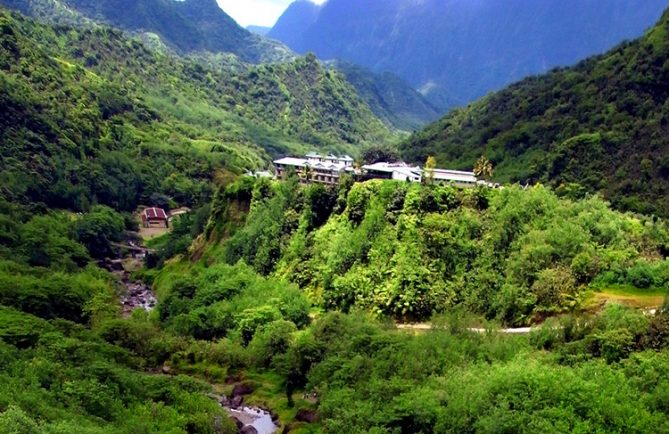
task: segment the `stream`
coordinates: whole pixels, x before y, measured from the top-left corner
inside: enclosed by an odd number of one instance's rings
[[[273,434],[279,431],[278,421],[278,417],[270,412],[261,408],[244,405],[244,398],[243,393],[238,393],[239,388],[235,388],[230,398],[223,396],[214,396],[218,401],[220,405],[224,408],[237,424],[238,432],[244,434]]]
[[[121,282],[125,287],[127,291],[121,298],[122,310],[124,316],[128,318],[134,309],[141,308],[148,312],[150,312],[156,305],[157,300],[153,291],[148,286],[141,282],[131,280],[127,271],[121,272],[114,272],[114,274],[118,275]]]
[[[234,408],[224,407],[230,416],[241,423],[240,432],[244,433],[273,434],[277,432],[278,428],[275,424],[270,413],[257,408],[243,406],[235,409]],[[246,427],[251,427],[255,429],[254,431]]]
[[[124,261],[130,263],[135,260],[135,266],[143,265],[145,254],[139,254],[131,252],[118,259],[107,259],[99,263],[102,267],[110,271],[127,290],[120,298],[123,316],[128,318],[134,310],[140,308],[148,312],[155,308],[157,301],[155,294],[151,288],[142,282],[131,279],[130,273],[124,265]],[[275,434],[279,428],[274,422],[279,420],[268,411],[260,408],[243,405],[243,396],[233,391],[233,396],[229,399],[225,397],[217,397],[220,404],[237,423],[238,432],[244,434]],[[139,248],[133,245],[133,249],[138,250]]]
[[[123,257],[116,259],[106,259],[100,262],[100,266],[111,272],[123,286],[126,290],[120,297],[122,312],[124,317],[129,317],[134,309],[141,308],[148,312],[155,308],[157,301],[155,294],[151,288],[142,282],[133,280],[130,273],[126,268],[137,269],[144,265],[145,251],[138,255],[137,250],[141,250],[142,248],[131,245],[132,251],[126,253]]]

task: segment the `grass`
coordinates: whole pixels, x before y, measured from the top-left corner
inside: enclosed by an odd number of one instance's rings
[[[660,307],[668,293],[667,289],[659,288],[654,288],[644,289],[623,285],[615,285],[591,290],[583,304],[585,310],[596,310],[610,303],[617,303],[640,309],[652,309]]]

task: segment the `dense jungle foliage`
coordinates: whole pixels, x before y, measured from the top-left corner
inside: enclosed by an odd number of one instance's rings
[[[391,73],[376,74],[365,68],[343,61],[332,61],[327,64],[341,72],[356,90],[359,95],[370,107],[374,114],[388,124],[400,130],[410,132],[421,128],[438,118],[442,112],[433,106],[418,92],[398,76]]]
[[[201,1],[147,0],[129,2],[122,0],[0,0],[0,4],[45,22],[60,25],[70,25],[79,28],[95,28],[101,25],[114,25],[141,39],[146,46],[153,50],[173,56],[184,56],[191,58],[213,70],[223,70],[227,75],[232,71],[244,71],[252,64],[290,62],[298,57],[285,46],[275,40],[254,35],[237,25],[213,0]],[[438,118],[440,113],[429,104],[420,93],[398,77],[391,74],[377,74],[359,67],[334,61],[335,69],[341,73],[376,116],[393,129],[413,131]]]
[[[121,0],[0,0],[0,4],[20,11],[24,14],[58,24],[78,25],[88,25],[95,22],[142,34],[146,37],[157,36],[163,45],[183,54],[199,51],[220,52],[232,53],[243,61],[256,63],[285,60],[290,60],[294,55],[289,49],[277,41],[258,37],[240,26],[218,6],[215,0],[135,0],[131,1]]]
[[[119,300],[120,289],[116,278],[96,266],[94,260],[109,256],[113,242],[121,240],[126,230],[136,230],[136,223],[106,206],[96,205],[83,215],[56,210],[38,214],[24,207],[0,200],[0,391],[0,433],[19,433],[222,432],[234,433],[236,428],[219,405],[205,395],[212,390],[208,384],[185,376],[160,376],[153,373],[170,354],[188,347],[188,342],[163,335],[145,317],[132,326],[121,319]],[[150,356],[117,344],[127,334],[150,343],[153,352]]]
[[[574,191],[562,198],[546,187],[462,190],[454,187],[381,181],[358,183],[346,178],[335,187],[243,178],[233,182],[234,172],[261,167],[272,152],[303,151],[307,144],[344,151],[389,135],[335,72],[323,70],[311,55],[286,65],[256,67],[237,74],[218,72],[194,63],[156,54],[115,30],[43,26],[0,11],[0,430],[10,434],[167,433],[236,433],[239,428],[214,398],[242,387],[248,404],[272,409],[280,418],[280,430],[295,433],[668,432],[669,308],[665,305],[652,315],[613,304],[597,314],[579,314],[580,302],[588,291],[609,287],[664,292],[669,284],[669,229],[663,219],[613,211],[603,199]],[[125,291],[116,276],[100,268],[97,261],[115,255],[118,243],[133,239],[138,223],[129,212],[143,202],[190,205],[193,212],[175,221],[169,233],[152,241],[146,268],[132,275],[155,288],[159,304],[150,314],[139,309],[124,318],[119,300]],[[505,335],[497,325],[523,324],[558,314],[528,335]],[[420,332],[396,329],[393,319],[431,320],[432,330]],[[384,148],[369,148],[364,157],[379,158]]]
[[[669,231],[665,221],[614,211],[597,195],[576,201],[557,197],[550,189],[540,186],[523,189],[519,187],[466,189],[440,185],[422,185],[375,180],[362,183],[343,182],[336,189],[314,184],[303,189],[289,183],[271,184],[261,180],[253,189],[250,212],[243,226],[224,242],[221,255],[231,265],[242,259],[261,274],[273,274],[297,283],[322,308],[346,311],[360,309],[398,318],[423,319],[460,305],[472,312],[510,324],[526,324],[547,315],[575,310],[586,291],[595,287],[626,286],[646,289],[667,287],[669,283]]]
[[[423,131],[415,134],[402,145],[404,155],[407,159],[423,162],[428,155],[435,155],[441,165],[470,168],[481,154],[486,154],[496,167],[496,179],[500,181],[546,181],[555,186],[578,187],[584,191],[601,192],[619,209],[669,215],[669,45],[669,13],[665,13],[661,21],[641,39],[623,44],[603,55],[590,58],[571,68],[559,69],[545,75],[526,79],[465,108],[456,110]]]
[[[0,120],[2,196],[12,201],[85,211],[93,203],[102,203],[120,210],[130,210],[154,193],[180,197],[180,203],[193,204],[211,196],[210,183],[230,171],[264,167],[270,155],[304,151],[316,147],[352,152],[361,144],[387,140],[390,136],[387,129],[369,110],[340,75],[333,71],[323,69],[311,55],[286,64],[254,67],[234,75],[208,70],[197,63],[157,54],[146,49],[140,42],[124,37],[121,32],[108,28],[88,30],[40,25],[19,16],[0,11]]]

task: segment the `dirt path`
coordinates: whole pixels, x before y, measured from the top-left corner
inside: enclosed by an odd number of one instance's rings
[[[423,331],[432,330],[433,328],[432,324],[428,323],[416,323],[412,324],[396,324],[396,327],[401,330],[412,330]],[[521,327],[519,328],[512,328],[494,329],[490,329],[494,332],[508,334],[529,334],[533,328],[531,327]],[[485,333],[489,331],[488,329],[480,328],[468,328],[469,331],[477,333]]]

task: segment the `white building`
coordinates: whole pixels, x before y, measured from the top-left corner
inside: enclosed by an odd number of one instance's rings
[[[369,165],[361,166],[367,179],[389,179],[414,182],[421,182],[427,175],[428,171],[424,170],[417,166],[409,166],[404,163],[393,163],[380,162]],[[459,187],[472,187],[476,186],[478,182],[476,177],[473,172],[469,172],[443,169],[433,169],[431,172],[435,183],[452,183]]]
[[[284,178],[291,169],[300,177],[302,182],[314,182],[326,184],[337,184],[342,173],[354,173],[353,163],[354,159],[347,155],[339,157],[332,155],[325,156],[315,153],[308,153],[305,158],[301,158],[287,157],[274,161],[278,178]]]
[[[478,181],[473,172],[459,171],[454,170],[438,169],[434,168],[432,172],[433,172],[434,183],[452,183],[460,187],[472,187],[476,186]]]
[[[314,182],[328,184],[337,184],[342,173],[348,173],[355,175],[362,175],[362,179],[388,179],[420,183],[427,176],[427,171],[417,166],[410,166],[403,162],[390,163],[382,162],[362,166],[362,171],[353,168],[354,159],[347,155],[339,157],[332,155],[325,156],[315,153],[309,153],[303,158],[287,157],[274,161],[278,178],[284,178],[291,169],[299,176],[302,182]],[[459,187],[474,187],[478,184],[485,184],[484,180],[479,182],[473,172],[442,169],[436,168],[430,171],[435,183],[452,184]]]
[[[422,176],[422,171],[420,167],[416,166],[409,166],[404,163],[394,163],[379,162],[361,167],[364,172],[366,177],[372,179],[390,179],[402,181],[421,182]]]

